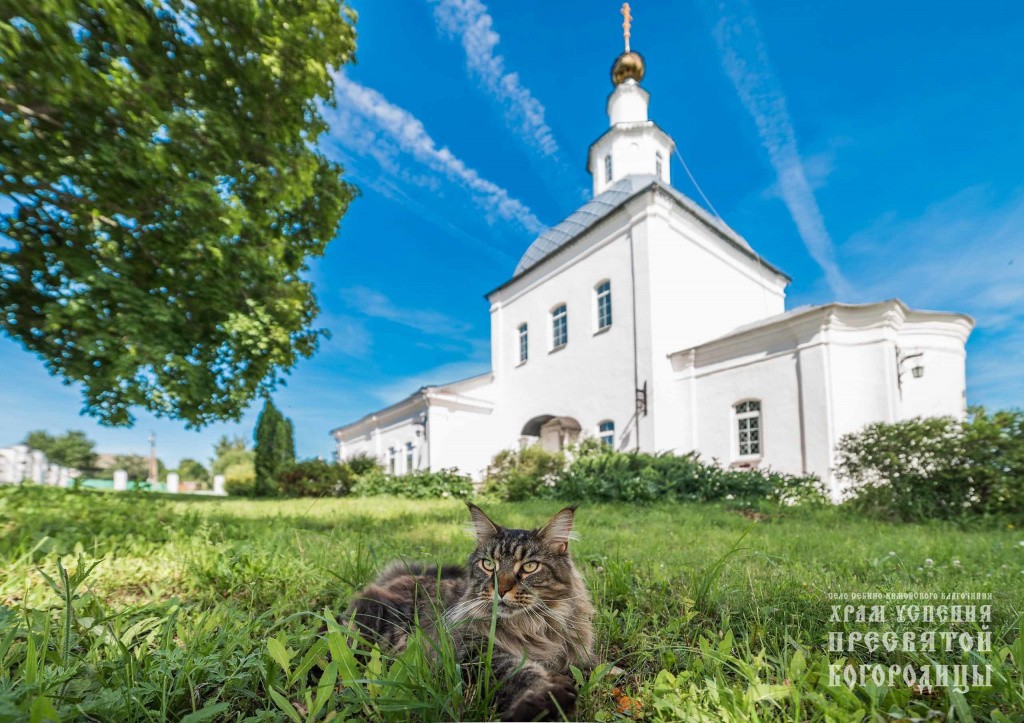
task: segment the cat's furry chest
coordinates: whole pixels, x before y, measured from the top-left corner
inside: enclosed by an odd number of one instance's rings
[[[495,622],[494,644],[514,657],[530,660],[553,672],[565,671],[570,664],[582,667],[591,665],[592,634],[589,623],[590,610],[578,610],[569,608],[549,613],[521,613],[509,616],[501,616]],[[469,622],[469,632],[474,636],[485,639],[490,635],[491,616],[482,616]],[[570,621],[581,618],[586,619],[586,624],[579,627],[572,626]]]

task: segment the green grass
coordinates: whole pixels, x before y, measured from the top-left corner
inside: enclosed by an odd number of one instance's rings
[[[260,501],[32,488],[0,489],[0,719],[208,720],[440,719],[489,717],[487,698],[465,684],[446,648],[430,654],[425,639],[395,662],[380,654],[356,657],[340,631],[321,634],[331,616],[388,561],[396,558],[462,561],[472,547],[464,505],[451,501],[411,501],[386,498]],[[893,717],[1004,721],[1024,719],[1024,644],[1020,636],[1024,594],[1024,530],[994,521],[972,530],[937,524],[899,526],[858,517],[839,509],[774,509],[755,516],[717,505],[675,504],[650,506],[585,505],[578,513],[574,553],[595,597],[600,656],[623,671],[581,677],[580,718],[611,720],[620,712],[650,720],[875,720]],[[828,686],[827,665],[843,657],[825,650],[829,631],[862,630],[863,626],[830,622],[830,592],[992,593],[991,653],[856,653],[845,656],[864,662],[923,664],[934,661],[993,665],[992,687],[968,690]],[[556,510],[553,502],[481,503],[496,520],[511,526],[536,527]],[[918,630],[944,627],[890,623],[883,629]]]

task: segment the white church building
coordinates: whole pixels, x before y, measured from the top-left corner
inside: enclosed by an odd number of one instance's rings
[[[794,474],[816,474],[837,491],[833,470],[836,445],[842,436],[873,422],[892,422],[913,417],[966,414],[965,344],[974,322],[964,314],[914,310],[895,299],[866,304],[831,303],[785,310],[788,276],[756,252],[749,242],[670,185],[673,139],[648,117],[649,94],[639,85],[645,72],[642,58],[627,47],[611,69],[614,88],[606,103],[611,127],[590,146],[587,167],[593,178],[593,199],[533,241],[506,282],[489,293],[492,371],[480,376],[418,389],[403,400],[332,430],[339,461],[361,453],[374,456],[393,474],[454,467],[479,478],[496,452],[534,442],[556,450],[590,435],[620,450],[691,452],[729,467],[766,467]]]

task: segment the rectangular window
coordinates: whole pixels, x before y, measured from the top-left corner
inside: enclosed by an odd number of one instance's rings
[[[408,473],[414,471],[414,444],[411,442],[407,442],[405,447],[406,451],[406,472]]]
[[[662,170],[663,166],[663,159],[661,153],[657,151],[656,155],[655,164],[656,175],[659,179],[663,178]]]
[[[599,438],[602,443],[609,446],[614,446],[614,422],[607,420],[599,424]]]
[[[739,456],[755,456],[761,454],[761,411],[760,402],[752,400],[738,404],[735,408],[737,423],[737,449]]]
[[[612,162],[612,158],[610,154],[605,156],[604,161],[604,166],[606,184],[612,182],[613,173]]]
[[[525,363],[528,359],[528,326],[525,322],[518,327],[519,353],[519,363]]]
[[[598,330],[602,330],[611,326],[612,322],[612,306],[610,282],[606,281],[596,286],[597,302],[597,322]]]
[[[397,451],[394,447],[390,447],[388,453],[388,466],[389,474],[395,475],[397,471]]]
[[[552,312],[552,345],[553,349],[558,349],[566,345],[568,340],[567,325],[567,308],[564,304],[555,308]]]

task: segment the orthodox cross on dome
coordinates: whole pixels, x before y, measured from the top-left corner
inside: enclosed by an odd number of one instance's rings
[[[630,13],[630,7],[629,3],[623,3],[620,11],[624,20],[622,25],[624,38],[625,52],[630,52],[630,32],[632,17]]]

